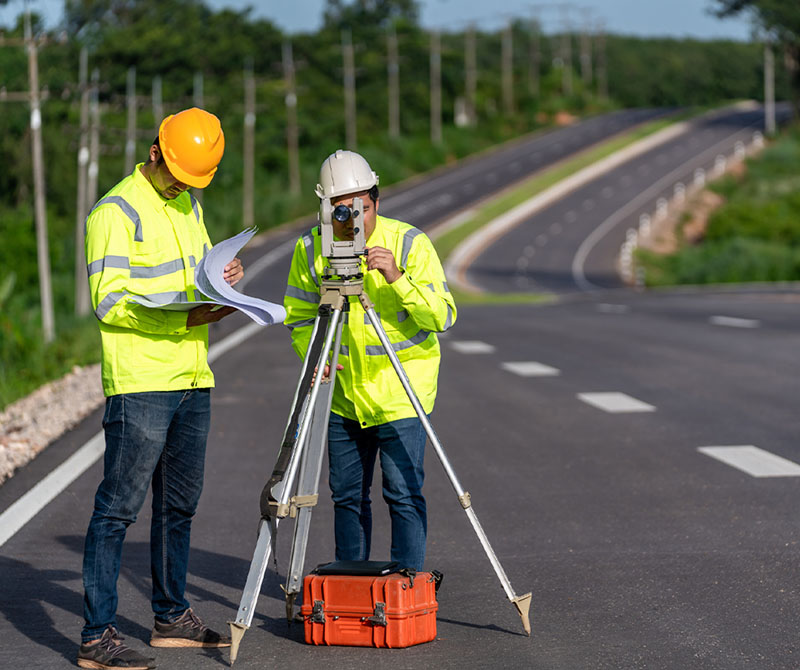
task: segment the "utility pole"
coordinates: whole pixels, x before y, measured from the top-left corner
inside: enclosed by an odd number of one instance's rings
[[[92,83],[90,97],[90,121],[89,162],[87,172],[88,177],[87,194],[87,212],[91,209],[98,200],[98,186],[100,145],[99,140],[100,120],[99,97],[99,71],[96,67],[92,73]]]
[[[608,100],[608,94],[607,68],[606,51],[606,39],[604,21],[600,19],[597,24],[597,35],[596,39],[597,51],[597,73],[598,95],[603,100]]]
[[[134,65],[128,68],[127,79],[126,97],[127,117],[126,138],[125,151],[125,162],[124,173],[126,176],[131,174],[135,166],[137,114],[136,85],[136,69]]]
[[[160,75],[158,75],[153,78],[152,87],[152,106],[156,132],[157,134],[160,128],[160,124],[164,117],[163,103],[162,98],[162,79]]]
[[[512,117],[514,110],[513,85],[513,26],[510,19],[502,35],[502,89],[504,113],[508,117]]]
[[[297,106],[297,101],[292,44],[288,39],[283,44],[282,54],[284,75],[286,90],[285,102],[287,115],[287,143],[290,193],[295,196],[300,194],[299,142],[298,137]]]
[[[776,129],[775,106],[774,83],[774,55],[771,44],[765,40],[764,55],[764,86],[765,108],[765,135],[770,136],[775,135]]]
[[[534,16],[530,24],[529,66],[528,88],[530,96],[539,98],[540,93],[541,48],[541,25],[539,19],[537,10],[534,9]]]
[[[356,100],[354,54],[351,33],[349,29],[342,30],[342,46],[343,56],[344,78],[345,126],[346,142],[346,146],[348,150],[356,151],[357,145]]]
[[[581,56],[580,54],[582,80],[587,91],[590,89],[592,79],[591,18],[592,9],[588,7],[583,8],[584,17],[583,28],[581,34]]]
[[[565,4],[560,5],[562,13],[561,60],[562,58],[562,91],[565,96],[571,96],[573,92],[572,79],[572,43],[571,28],[568,14],[570,5]]]
[[[441,54],[440,35],[438,30],[432,30],[430,36],[430,131],[431,142],[437,145],[442,143],[442,126],[441,117],[442,113],[441,92]]]
[[[470,24],[465,34],[465,94],[468,118],[471,126],[475,125],[477,121],[476,98],[477,76],[476,53],[476,37],[474,24]]]
[[[85,222],[88,215],[87,188],[87,172],[89,159],[88,138],[89,110],[88,65],[88,50],[84,47],[80,50],[79,73],[80,108],[80,126],[79,147],[77,159],[77,189],[75,243],[75,270],[74,274],[75,288],[75,312],[78,317],[89,313],[90,306],[89,289],[86,272],[85,243]]]
[[[255,85],[252,60],[248,59],[244,73],[244,94],[245,114],[244,118],[243,177],[243,228],[251,228],[254,220],[254,147],[255,135],[254,131],[256,118],[255,109]]]
[[[204,79],[202,71],[196,71],[193,78],[193,103],[195,107],[202,109],[204,108]],[[193,192],[201,207],[203,206],[204,189],[193,189]]]
[[[398,47],[397,35],[393,23],[388,29],[387,38],[387,55],[388,63],[387,67],[388,81],[388,96],[389,108],[388,112],[389,134],[390,138],[398,138],[400,134],[399,109],[399,80]]]
[[[40,96],[38,76],[38,59],[37,46],[32,34],[30,15],[30,9],[26,7],[24,27],[28,58],[30,102],[31,113],[30,118],[34,190],[34,208],[37,242],[37,255],[44,341],[48,343],[54,339],[54,316],[45,202],[45,187],[43,153],[41,129],[41,119]]]

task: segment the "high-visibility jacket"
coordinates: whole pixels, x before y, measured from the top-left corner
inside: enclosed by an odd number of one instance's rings
[[[106,396],[123,393],[180,390],[214,386],[214,378],[207,361],[208,347],[208,325],[187,328],[187,312],[148,308],[130,301],[132,293],[160,303],[195,300],[194,267],[212,246],[204,224],[202,209],[194,196],[186,192],[171,200],[162,198],[140,171],[141,164],[97,202],[87,219],[85,240],[91,298],[100,329],[102,342],[102,382]]]
[[[378,270],[367,271],[363,258],[364,287],[425,411],[432,412],[437,390],[440,350],[436,332],[445,332],[456,320],[456,308],[439,259],[428,237],[418,229],[406,223],[378,216],[375,229],[367,242],[368,247],[383,247],[391,251],[403,275],[390,285]],[[339,360],[344,369],[337,371],[332,412],[356,421],[365,427],[417,416],[357,296],[349,296],[349,312],[345,314]],[[293,348],[303,358],[307,351],[320,297],[320,279],[328,262],[321,254],[320,228],[316,227],[298,239],[293,256],[284,302],[287,313],[285,323],[291,330]]]

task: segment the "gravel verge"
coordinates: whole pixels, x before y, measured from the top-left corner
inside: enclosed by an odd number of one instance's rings
[[[99,363],[91,366],[74,367],[72,371],[60,379],[44,385],[31,394],[9,405],[0,414],[0,485],[12,476],[15,471],[29,462],[52,442],[76,425],[104,402]]]

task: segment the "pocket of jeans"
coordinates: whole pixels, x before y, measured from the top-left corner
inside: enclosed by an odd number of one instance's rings
[[[105,409],[102,421],[102,427],[105,429],[107,425],[110,420],[110,416],[112,411],[112,404],[117,396],[111,396],[106,399]]]

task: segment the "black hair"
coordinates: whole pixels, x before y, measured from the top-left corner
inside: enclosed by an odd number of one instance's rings
[[[368,194],[370,199],[372,200],[373,204],[376,204],[379,197],[379,189],[377,184],[369,189]]]

